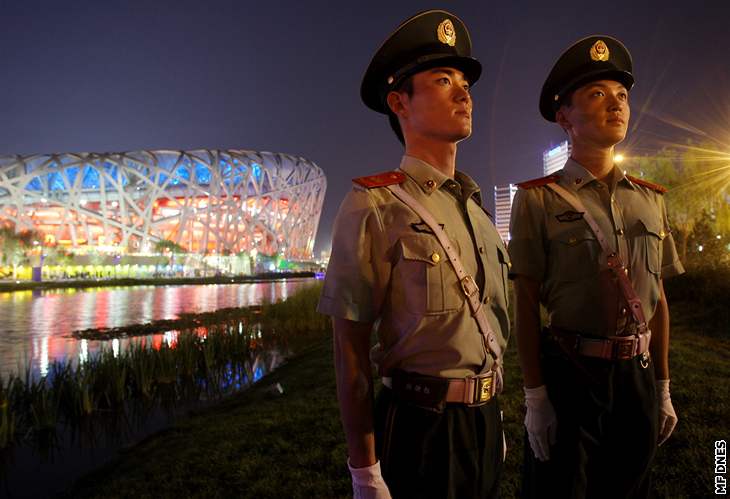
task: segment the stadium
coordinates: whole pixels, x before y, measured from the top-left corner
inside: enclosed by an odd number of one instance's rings
[[[275,255],[290,260],[311,260],[326,187],[326,179],[322,170],[306,158],[284,154],[238,150],[154,150],[118,153],[75,153],[0,157],[0,222],[19,230],[33,230],[43,235],[45,247],[67,248],[76,252],[94,251],[98,253],[129,254],[150,254],[159,242],[168,241],[190,253],[200,255]]]

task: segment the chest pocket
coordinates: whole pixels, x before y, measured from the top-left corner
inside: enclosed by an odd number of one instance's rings
[[[639,219],[635,232],[633,231],[636,235],[634,243],[634,252],[638,253],[637,260],[640,264],[644,264],[650,273],[660,276],[662,263],[662,240],[666,237],[660,220],[654,217],[644,216]]]
[[[594,277],[598,274],[599,268],[600,245],[587,225],[583,227],[574,227],[560,232],[552,238],[550,248],[550,265],[552,272],[552,277],[558,281],[577,281]]]
[[[398,242],[400,257],[394,269],[396,280],[393,291],[395,304],[402,303],[408,312],[416,314],[437,314],[460,309],[464,304],[464,298],[455,273],[442,248],[436,237],[425,234],[402,237]],[[456,245],[457,254],[460,250]]]

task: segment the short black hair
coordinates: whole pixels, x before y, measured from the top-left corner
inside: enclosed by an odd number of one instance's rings
[[[388,116],[390,126],[403,146],[405,144],[403,133],[397,116],[387,106]],[[409,98],[413,96],[414,89],[413,82],[413,76],[409,75],[392,90],[393,91],[407,94]]]

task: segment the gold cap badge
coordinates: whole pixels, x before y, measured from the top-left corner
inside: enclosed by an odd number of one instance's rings
[[[608,61],[610,52],[607,46],[603,41],[599,39],[592,46],[590,50],[590,56],[593,61]]]
[[[456,34],[454,26],[450,19],[444,19],[439,25],[437,29],[437,34],[439,41],[450,46],[455,46],[456,40]]]

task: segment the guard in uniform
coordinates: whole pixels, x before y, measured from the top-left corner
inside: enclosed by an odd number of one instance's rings
[[[361,95],[366,106],[389,117],[390,125],[406,148],[399,169],[354,180],[353,190],[344,198],[335,222],[331,257],[318,310],[333,317],[338,396],[347,442],[355,498],[484,498],[496,496],[505,450],[498,396],[502,385],[501,352],[508,338],[507,292],[509,260],[505,247],[481,203],[479,188],[469,176],[455,169],[457,143],[471,134],[472,99],[468,88],[480,78],[481,64],[471,56],[470,35],[461,20],[449,12],[434,10],[418,14],[401,24],[375,54],[362,80]],[[384,384],[373,403],[373,366]],[[370,350],[371,333],[377,335],[377,344]]]
[[[591,36],[575,43],[560,56],[544,84],[539,105],[542,117],[561,126],[571,139],[572,153],[564,168],[553,175],[521,184],[512,208],[510,252],[515,290],[515,325],[527,407],[523,497],[606,498],[648,497],[650,493],[650,468],[657,446],[669,437],[677,420],[669,394],[668,340],[669,334],[669,313],[662,280],[683,272],[668,224],[662,187],[628,175],[613,164],[614,146],[625,138],[630,115],[629,92],[634,83],[631,55],[621,42],[609,36]],[[550,322],[546,328],[540,329],[540,303],[546,308]]]

